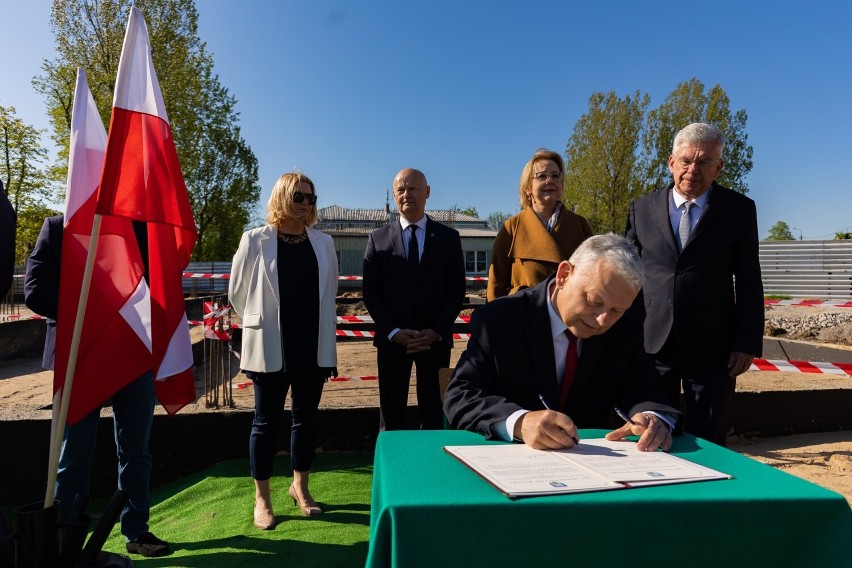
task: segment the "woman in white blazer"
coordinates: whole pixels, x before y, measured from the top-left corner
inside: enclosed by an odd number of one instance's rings
[[[276,448],[276,436],[281,425],[286,394],[291,390],[291,464],[295,474],[288,493],[305,516],[319,515],[323,511],[309,493],[308,482],[315,447],[317,414],[324,383],[329,376],[336,375],[336,314],[335,307],[338,273],[337,259],[331,236],[310,228],[317,220],[315,186],[308,177],[299,173],[287,173],[280,177],[273,188],[268,204],[267,225],[244,233],[233,260],[229,290],[232,308],[241,317],[242,331],[241,368],[254,383],[255,413],[250,438],[250,464],[255,486],[254,524],[260,529],[272,529],[275,525],[270,494],[270,481]]]

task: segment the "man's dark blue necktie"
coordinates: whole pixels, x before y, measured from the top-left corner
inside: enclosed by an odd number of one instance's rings
[[[409,226],[410,234],[408,245],[408,264],[413,269],[417,269],[419,262],[419,249],[416,236],[417,225],[413,224]]]

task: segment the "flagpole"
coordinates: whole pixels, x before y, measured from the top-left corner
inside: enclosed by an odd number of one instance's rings
[[[74,326],[66,372],[65,380],[61,389],[62,394],[58,414],[54,408],[52,421],[48,476],[44,508],[50,508],[55,503],[55,487],[58,471],[60,450],[67,419],[68,410],[84,318],[86,311],[92,273],[96,255],[102,216],[95,213],[91,236],[84,270],[79,299],[74,321]],[[54,396],[54,407],[57,400]]]
[[[61,405],[63,388],[61,386],[53,395],[52,403],[51,424],[50,436],[49,451],[54,447],[55,441],[58,435],[59,413]],[[58,463],[55,468],[52,465],[51,460],[49,460],[48,471],[48,479],[50,476],[50,470],[58,471]]]

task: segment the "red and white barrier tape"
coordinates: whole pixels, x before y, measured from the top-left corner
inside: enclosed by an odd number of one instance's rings
[[[777,371],[811,373],[819,373],[846,376],[852,376],[852,363],[833,363],[755,359],[749,371]],[[373,375],[366,376],[340,377],[329,378],[329,382],[377,381],[379,376]],[[253,386],[252,380],[236,384],[238,389],[242,389]]]
[[[358,337],[371,338],[375,336],[375,332],[371,331],[347,330],[336,330],[336,335],[339,337]],[[453,339],[467,340],[470,339],[470,334],[458,333],[453,333]]]
[[[375,333],[371,331],[349,330],[336,330],[336,335],[340,337],[357,337],[370,338],[374,337]]]
[[[217,279],[230,279],[230,273],[200,273],[184,272],[182,274],[183,278],[194,278]],[[348,281],[359,281],[363,280],[363,276],[355,275],[339,275],[337,280]],[[465,278],[466,281],[488,281],[488,276],[470,276]]]
[[[764,302],[765,305],[773,305],[803,307],[835,307],[852,308],[852,301],[807,300],[788,300],[766,299]]]
[[[378,381],[378,375],[367,375],[369,376],[345,377],[335,377],[329,378],[329,382],[341,382],[364,381]],[[236,384],[238,389],[244,389],[253,386],[253,382],[250,380],[242,382]]]
[[[201,273],[183,272],[182,275],[183,278],[194,278],[217,279],[230,279],[230,273]]]
[[[345,315],[343,316],[337,316],[337,323],[374,323],[372,316],[354,315]],[[469,323],[471,319],[471,315],[460,315],[455,319],[455,323]]]
[[[838,375],[845,376],[852,376],[852,363],[839,363],[813,362],[794,360],[777,360],[755,359],[749,369],[751,371],[768,371],[791,372]]]

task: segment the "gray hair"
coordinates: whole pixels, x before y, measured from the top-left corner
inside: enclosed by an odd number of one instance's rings
[[[717,127],[713,125],[702,123],[693,123],[688,125],[678,132],[673,141],[672,154],[676,154],[679,147],[684,144],[693,146],[704,145],[718,145],[723,152],[727,140],[722,131]]]
[[[583,241],[570,257],[569,262],[577,269],[591,268],[600,261],[607,263],[616,274],[632,284],[638,289],[642,287],[645,277],[645,270],[638,252],[635,246],[625,238],[613,233],[607,233],[590,237]]]

